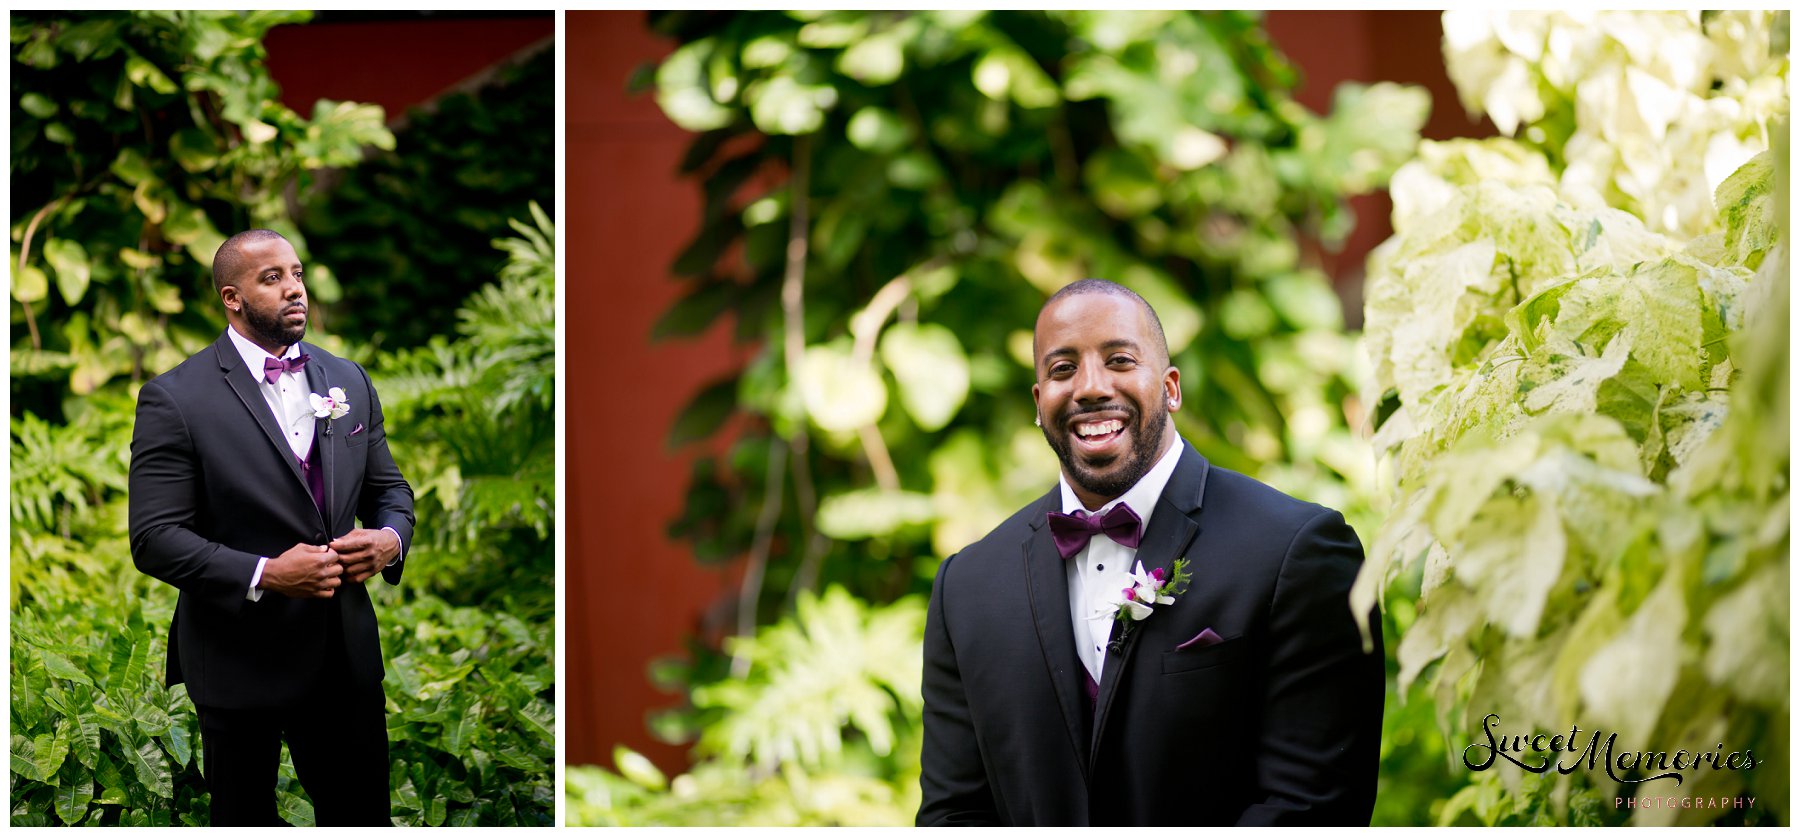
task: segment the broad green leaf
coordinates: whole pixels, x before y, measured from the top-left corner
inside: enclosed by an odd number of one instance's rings
[[[55,807],[58,818],[66,825],[76,825],[88,814],[88,805],[94,799],[92,781],[85,776],[79,779],[58,786],[55,793]]]
[[[12,289],[13,297],[23,303],[32,303],[42,301],[48,294],[48,278],[42,270],[33,265],[27,265],[21,270],[15,270],[12,274],[14,278]]]
[[[460,759],[467,756],[470,744],[480,723],[480,705],[472,702],[463,711],[461,715],[444,727],[444,748],[446,752]]]
[[[661,791],[668,786],[667,778],[648,758],[622,745],[615,745],[613,752],[615,766],[623,777],[645,788]]]
[[[147,739],[134,747],[128,743],[122,750],[127,762],[131,765],[139,782],[155,796],[165,799],[171,798],[173,794],[172,775],[166,759],[154,740]]]
[[[110,171],[126,183],[135,187],[148,181],[154,182],[155,174],[149,162],[137,148],[128,146],[119,152],[110,165]]]
[[[723,127],[731,121],[734,112],[714,101],[706,83],[703,65],[704,57],[717,48],[712,39],[706,38],[682,45],[658,66],[656,74],[657,101],[663,112],[678,125],[689,131],[707,131]]]
[[[900,403],[922,430],[935,431],[949,424],[966,398],[970,383],[970,369],[967,357],[955,334],[944,326],[933,323],[916,324],[898,323],[888,328],[882,335],[879,351],[883,362],[898,380]]]
[[[836,66],[838,71],[866,85],[877,86],[889,84],[899,77],[905,65],[902,40],[892,33],[884,32],[855,42],[839,56]]]
[[[931,495],[905,491],[888,491],[871,487],[830,495],[821,501],[816,517],[820,532],[835,539],[849,541],[890,535],[904,526],[927,523],[937,517]]]
[[[32,774],[46,781],[53,777],[65,761],[69,752],[70,744],[65,721],[59,721],[54,734],[46,733],[38,735],[33,739],[32,766]]]
[[[1775,172],[1772,154],[1765,151],[1739,168],[1718,187],[1714,198],[1725,227],[1725,244],[1731,263],[1754,269],[1760,265],[1763,253],[1784,233],[1777,216],[1773,180]]]
[[[1670,570],[1631,616],[1620,633],[1592,656],[1579,677],[1584,709],[1595,717],[1594,723],[1617,729],[1622,740],[1647,740],[1675,687],[1681,663],[1680,631],[1688,618],[1678,572]]]
[[[1789,575],[1786,561],[1766,566],[1716,602],[1705,615],[1704,624],[1708,640],[1703,661],[1704,670],[1711,681],[1748,701],[1778,710],[1787,704],[1789,629],[1787,594]]]
[[[846,134],[851,143],[868,152],[878,154],[891,154],[903,148],[912,138],[912,128],[891,111],[878,106],[868,106],[857,111],[848,122]]]
[[[18,102],[19,106],[30,115],[39,119],[48,119],[57,112],[58,107],[55,101],[40,92],[28,92],[21,96]]]
[[[837,98],[836,88],[824,85],[805,84],[788,75],[777,75],[772,78],[752,83],[746,90],[744,95],[753,121],[759,130],[772,135],[787,135],[808,134],[818,130],[823,124],[825,111],[835,105]]]
[[[308,800],[296,794],[283,790],[277,790],[278,815],[288,824],[299,827],[309,827],[315,825],[314,807]]]
[[[72,307],[80,302],[87,290],[91,274],[91,268],[85,248],[79,243],[70,239],[59,238],[47,240],[44,244],[43,255],[55,274],[58,289],[64,301]]]
[[[836,432],[849,432],[874,423],[887,408],[887,389],[871,363],[858,361],[841,343],[809,346],[800,362],[798,385],[807,413],[820,428]]]
[[[193,747],[192,734],[186,724],[178,720],[171,725],[167,735],[162,740],[163,745],[173,759],[175,764],[178,768],[187,766],[194,752]]]

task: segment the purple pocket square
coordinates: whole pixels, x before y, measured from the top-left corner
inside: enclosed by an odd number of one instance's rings
[[[365,428],[363,424],[358,423],[354,429],[350,432],[349,436],[354,436],[359,434],[363,432]]]
[[[1196,645],[1203,648],[1217,644],[1223,641],[1211,628],[1206,628],[1195,636],[1177,646],[1175,650],[1182,650]]]

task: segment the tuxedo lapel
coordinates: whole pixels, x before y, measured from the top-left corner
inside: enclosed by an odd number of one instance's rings
[[[1078,692],[1078,683],[1085,668],[1077,655],[1070,613],[1070,596],[1065,563],[1055,546],[1050,530],[1046,525],[1048,511],[1053,510],[1057,492],[1053,491],[1038,503],[1031,516],[1032,535],[1021,544],[1031,608],[1045,663],[1074,749],[1085,772],[1090,758],[1085,696]]]
[[[324,507],[320,512],[328,531],[335,532],[334,523],[331,519],[331,510],[335,508],[335,446],[330,443],[333,430],[333,421],[327,419],[314,421],[313,450],[317,451],[324,489]],[[315,351],[304,370],[312,393],[326,394],[332,385],[329,379],[326,359]],[[302,344],[304,350],[309,347]]]
[[[213,345],[224,379],[239,401],[262,429],[267,440],[273,447],[303,491],[307,491],[304,474],[300,471],[300,465],[282,436],[282,431],[255,381],[254,372],[243,367],[243,360],[227,334]]]
[[[1167,578],[1175,559],[1184,555],[1199,530],[1197,519],[1209,463],[1186,443],[1176,468],[1157,503],[1156,508],[1136,554],[1146,573],[1162,568]],[[1150,620],[1158,618],[1154,611],[1146,621],[1134,624],[1116,652],[1109,646],[1096,701],[1097,707],[1088,754],[1097,752],[1118,685]],[[1115,622],[1114,633],[1115,638],[1120,626]]]

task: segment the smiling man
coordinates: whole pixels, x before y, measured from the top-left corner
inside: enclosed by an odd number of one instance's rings
[[[1062,288],[1041,309],[1034,334],[1037,420],[1061,463],[1061,484],[941,565],[932,593],[925,639],[921,825],[1068,825],[1367,824],[1373,807],[1384,685],[1382,656],[1364,652],[1347,597],[1363,555],[1356,536],[1335,511],[1294,499],[1247,477],[1212,465],[1179,437],[1170,414],[1181,407],[1180,371],[1171,364],[1159,320],[1145,300],[1119,284],[1089,278]]]
[[[302,263],[287,240],[271,230],[250,230],[227,239],[213,258],[213,280],[229,326],[217,341],[142,387],[133,435],[128,494],[131,549],[137,569],[180,589],[170,632],[166,673],[169,686],[184,682],[198,714],[212,825],[281,825],[274,794],[283,740],[320,825],[390,825],[383,663],[374,608],[364,582],[378,575],[397,585],[414,522],[412,493],[388,451],[380,403],[363,368],[301,341],[308,323]]]

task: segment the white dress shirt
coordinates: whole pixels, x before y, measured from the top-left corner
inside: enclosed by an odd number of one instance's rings
[[[1104,534],[1096,534],[1081,551],[1066,561],[1070,594],[1070,609],[1079,658],[1096,683],[1100,682],[1106,657],[1105,649],[1113,628],[1110,604],[1118,600],[1123,589],[1129,585],[1138,550],[1123,546]],[[1177,434],[1167,452],[1140,480],[1122,495],[1088,514],[1104,514],[1120,503],[1126,503],[1141,519],[1140,537],[1148,529],[1152,515],[1183,451],[1183,442]],[[1060,478],[1062,511],[1068,513],[1085,509],[1065,476]]]
[[[235,326],[228,325],[227,332],[234,346],[255,379],[257,386],[283,433],[283,437],[297,460],[304,461],[310,454],[314,440],[315,419],[311,405],[310,392],[304,370],[282,372],[273,384],[269,382],[264,372],[265,358],[277,357],[236,332]],[[261,556],[249,584],[247,599],[259,602],[263,592],[258,586],[269,557]],[[290,360],[302,355],[297,341],[290,345],[279,359]],[[397,531],[390,527],[384,527],[385,531],[393,532],[404,553],[404,545]]]

